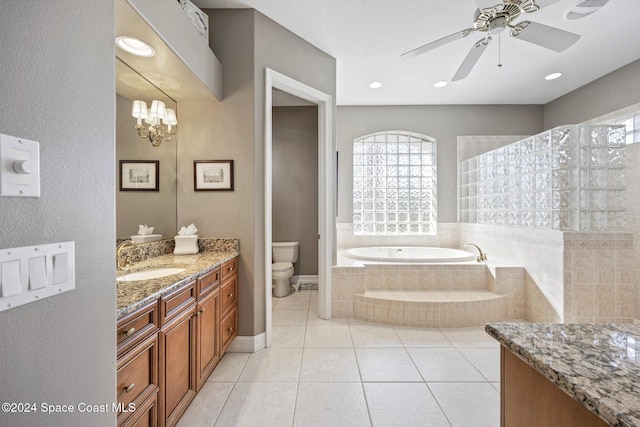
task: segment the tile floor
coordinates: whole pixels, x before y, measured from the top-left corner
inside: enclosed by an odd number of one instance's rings
[[[306,290],[281,299],[274,298],[272,347],[252,354],[240,353],[227,353],[180,421],[177,427],[232,426],[236,427],[265,426],[337,427],[348,426],[428,426],[495,427],[499,425],[499,345],[479,327],[442,329],[395,327],[347,319],[322,320],[317,317],[317,291]]]

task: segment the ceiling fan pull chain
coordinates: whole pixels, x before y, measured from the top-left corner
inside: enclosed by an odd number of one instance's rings
[[[499,57],[498,64],[497,63],[498,68],[500,68],[502,67],[501,58],[501,36],[499,32],[498,37],[499,37],[498,44]]]

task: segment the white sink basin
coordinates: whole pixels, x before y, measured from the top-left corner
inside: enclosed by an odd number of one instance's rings
[[[157,269],[153,269],[135,272],[122,275],[117,277],[117,281],[130,281],[147,280],[165,277],[185,271],[185,268],[159,268]]]

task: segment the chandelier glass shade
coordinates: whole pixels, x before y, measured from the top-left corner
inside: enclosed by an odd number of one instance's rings
[[[166,107],[163,101],[153,100],[149,110],[145,101],[133,100],[132,116],[137,119],[137,123],[135,127],[139,136],[143,138],[148,138],[151,143],[154,147],[160,146],[163,141],[168,142],[175,133],[171,132],[173,126],[177,126],[177,119],[175,111]],[[148,127],[142,125],[143,118]],[[166,130],[163,124],[167,126]]]

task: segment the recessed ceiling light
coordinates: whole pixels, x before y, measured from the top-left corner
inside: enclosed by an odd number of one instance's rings
[[[122,49],[130,53],[138,56],[147,57],[151,57],[155,55],[155,51],[150,45],[145,42],[133,37],[127,36],[118,36],[116,39],[116,45]]]
[[[381,87],[382,85],[382,83],[378,81],[373,81],[375,82],[370,83],[369,87],[373,89],[376,89]]]
[[[447,85],[448,83],[445,81],[440,81],[436,83],[435,82],[434,87],[439,88],[441,88]]]
[[[550,74],[545,77],[545,80],[554,80],[562,76],[562,73],[560,72],[555,72]]]

